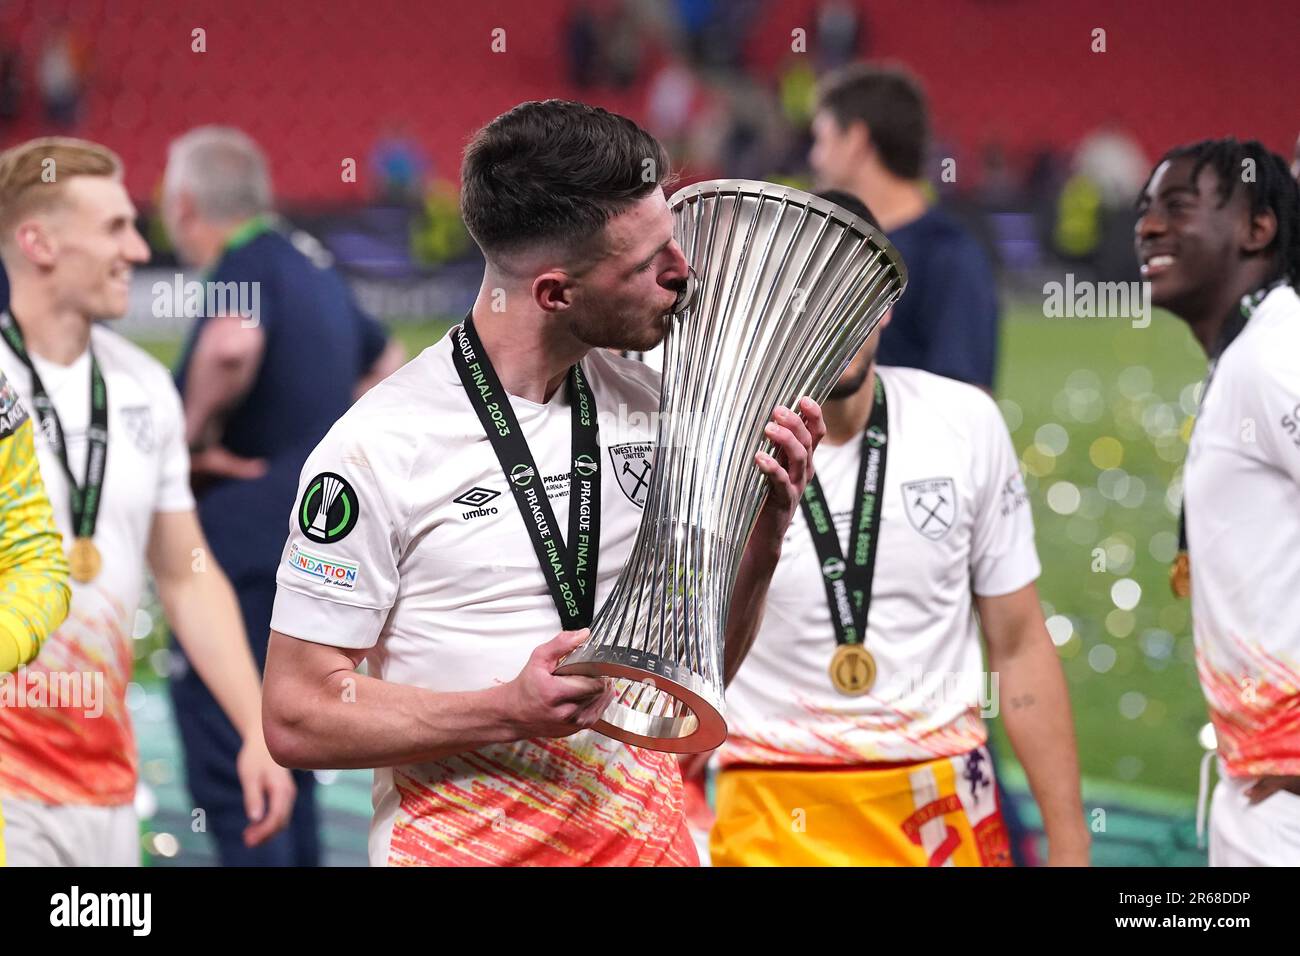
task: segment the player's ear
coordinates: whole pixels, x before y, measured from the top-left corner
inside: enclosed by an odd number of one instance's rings
[[[57,242],[45,225],[36,218],[21,223],[16,227],[14,237],[15,243],[24,256],[35,265],[43,267],[53,267],[57,253]]]
[[[533,281],[531,288],[534,300],[540,310],[549,314],[554,314],[567,310],[572,304],[574,284],[572,278],[565,272],[553,269],[536,276]]]
[[[870,129],[864,120],[854,120],[848,126],[846,133],[851,148],[854,152],[869,153],[874,149]]]
[[[1278,224],[1274,211],[1268,207],[1249,217],[1242,244],[1242,250],[1248,254],[1257,254],[1268,248],[1276,236]]]
[[[176,193],[173,201],[177,224],[187,225],[199,216],[197,203],[192,194],[183,190]]]

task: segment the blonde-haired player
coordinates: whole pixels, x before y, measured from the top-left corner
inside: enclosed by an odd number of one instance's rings
[[[294,791],[288,773],[272,762],[261,735],[258,680],[231,587],[210,557],[194,511],[180,402],[166,369],[126,340],[96,322],[125,314],[132,267],[148,259],[148,248],[134,226],[136,212],[123,185],[121,163],[108,149],[82,140],[51,138],[30,141],[0,154],[0,255],[11,282],[11,307],[0,315],[0,367],[38,421],[35,448],[68,554],[73,583],[70,615],[26,671],[54,687],[83,689],[22,707],[0,709],[0,798],[5,802],[9,863],[17,865],[133,865],[139,862],[138,826],[133,808],[138,760],[125,698],[133,660],[131,635],[148,564],[173,629],[245,738],[239,771],[252,824],[245,839],[260,841],[283,826]]]

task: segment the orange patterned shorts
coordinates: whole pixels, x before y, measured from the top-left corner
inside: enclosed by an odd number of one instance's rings
[[[709,839],[713,866],[1011,866],[1010,844],[999,806],[989,751],[982,746],[962,755],[909,764],[867,768],[788,769],[751,767],[723,769],[717,780],[717,817]]]

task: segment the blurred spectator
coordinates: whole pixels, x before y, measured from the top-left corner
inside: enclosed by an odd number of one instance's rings
[[[1053,239],[1056,250],[1068,258],[1082,260],[1093,256],[1100,245],[1102,229],[1102,207],[1100,191],[1095,183],[1086,176],[1076,173],[1065,182],[1059,195]]]
[[[731,73],[739,70],[742,65],[747,42],[754,25],[762,20],[763,0],[676,0],[681,24],[692,59],[696,65],[709,70]]]
[[[41,52],[37,70],[37,79],[47,118],[53,122],[65,126],[70,126],[75,123],[82,91],[84,62],[81,50],[67,31],[61,31],[54,34],[46,43]]]
[[[679,139],[686,133],[698,87],[694,73],[679,59],[672,57],[653,75],[647,87],[647,114],[650,128],[659,139],[671,141]]]
[[[1150,166],[1143,151],[1131,134],[1114,123],[1109,123],[1085,136],[1077,149],[1074,162],[1075,170],[1096,185],[1101,203],[1109,209],[1131,209],[1146,180]]]
[[[411,225],[411,258],[423,267],[436,266],[457,258],[469,248],[469,237],[460,213],[458,187],[446,179],[436,179],[431,184],[424,197],[422,214]]]
[[[859,49],[859,43],[863,33],[862,15],[857,6],[848,0],[825,0],[817,10],[816,54],[819,67],[824,71],[838,68],[852,61],[865,51]]]
[[[20,111],[21,97],[20,55],[18,48],[7,39],[0,41],[0,124],[8,125],[17,119]]]
[[[234,586],[258,668],[265,668],[275,581],[300,471],[309,453],[360,392],[399,367],[403,355],[374,319],[361,313],[342,277],[306,256],[273,226],[270,176],[260,149],[245,134],[230,128],[206,127],[191,131],[171,144],[164,181],[162,215],[180,260],[204,272],[208,287],[239,288],[240,312],[204,309],[191,331],[177,369],[199,514],[213,553]],[[233,730],[195,670],[186,667],[170,686],[185,753],[187,781],[195,806],[205,807],[223,865],[318,865],[314,776],[295,771],[298,794],[290,827],[259,848],[246,848],[239,836],[247,823],[237,784]],[[244,314],[245,289],[249,289],[253,315]]]
[[[396,131],[382,137],[376,144],[373,153],[372,164],[376,172],[379,186],[377,199],[386,205],[412,206],[421,204],[426,162],[419,144],[403,132]]]
[[[930,205],[921,179],[929,129],[926,101],[918,82],[903,69],[853,65],[828,76],[821,87],[813,124],[814,145],[809,158],[820,189],[841,189],[860,198],[875,212],[891,241],[903,257],[908,270],[908,287],[894,310],[892,323],[882,336],[878,355],[880,364],[913,367],[993,389],[998,332],[998,307],[994,277],[988,258],[972,235],[939,207]]]
[[[983,167],[980,179],[980,193],[982,202],[988,209],[1003,209],[1013,204],[1019,192],[1019,184],[1008,160],[1003,145],[999,140],[991,139],[985,143],[982,153]]]
[[[642,50],[641,30],[634,3],[630,0],[610,14],[601,26],[603,62],[606,81],[616,89],[626,89],[636,82],[641,72]]]
[[[1131,251],[1131,237],[1135,221],[1134,202],[1145,182],[1149,165],[1144,153],[1131,134],[1114,123],[1107,123],[1084,138],[1075,152],[1072,175],[1062,190],[1055,230],[1056,248],[1063,255],[1087,264],[1102,278],[1110,280],[1137,279],[1137,274]]]
[[[1025,181],[1025,188],[1029,200],[1036,205],[1049,200],[1058,195],[1065,179],[1064,160],[1061,154],[1051,145],[1044,144],[1032,153]]]
[[[796,56],[790,58],[778,78],[778,87],[781,110],[787,122],[794,129],[805,129],[811,124],[816,88],[816,76],[805,57]]]
[[[565,42],[568,54],[569,76],[571,82],[579,89],[585,89],[596,85],[599,55],[598,25],[591,9],[587,4],[579,4],[572,11],[565,25]]]
[[[1298,136],[1293,151],[1293,161],[1290,168],[1293,177],[1300,179],[1300,136]]]

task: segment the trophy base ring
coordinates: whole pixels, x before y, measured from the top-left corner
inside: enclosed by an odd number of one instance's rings
[[[658,716],[639,712],[616,701],[607,708],[602,717],[591,729],[627,744],[669,753],[698,753],[715,749],[725,741],[727,734],[726,723],[721,713],[703,697],[680,683],[664,677],[647,674],[645,670],[609,661],[579,660],[561,664],[554,674],[627,679],[639,683],[653,681],[654,688],[669,694],[686,706],[688,713],[675,717]]]

